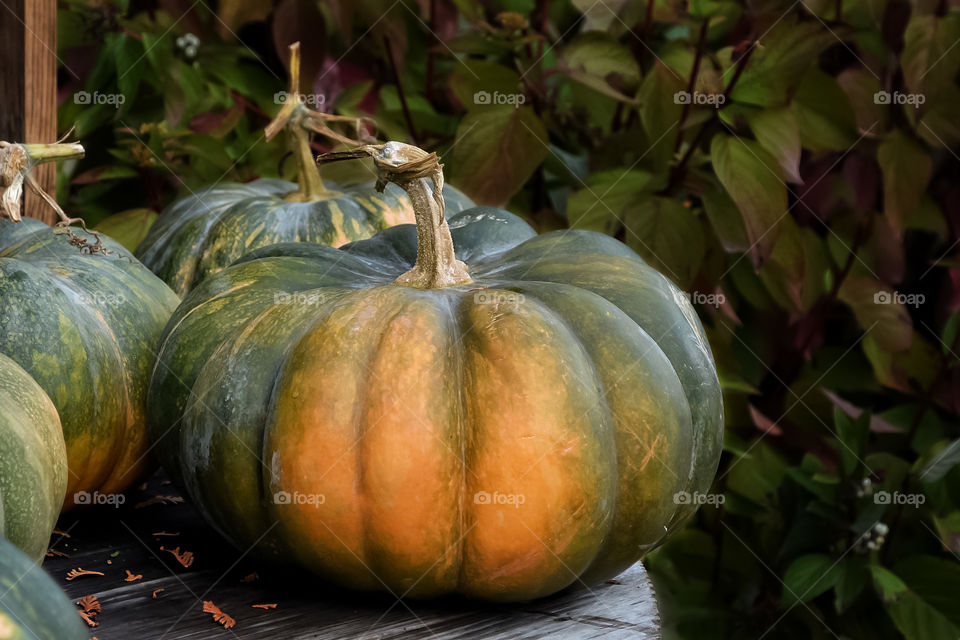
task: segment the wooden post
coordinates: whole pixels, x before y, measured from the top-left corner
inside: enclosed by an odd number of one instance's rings
[[[3,0],[0,4],[0,139],[10,142],[51,143],[57,140],[57,98],[56,91],[57,51],[56,37],[57,27],[56,0]],[[27,192],[24,210],[25,215],[38,218],[50,224],[56,222],[57,216],[36,194]],[[51,163],[36,167],[32,175],[48,193],[55,196],[56,164]]]

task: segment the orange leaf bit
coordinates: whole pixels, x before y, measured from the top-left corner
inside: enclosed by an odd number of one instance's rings
[[[105,575],[101,572],[95,571],[85,570],[81,568],[70,569],[66,577],[66,581],[71,581],[76,578],[87,575],[97,575],[101,576]]]
[[[179,536],[181,532],[174,532],[158,531],[160,532],[155,532],[151,534],[151,535],[159,537],[162,536],[168,536],[172,537]]]
[[[186,568],[191,566],[194,560],[194,556],[192,552],[188,551],[180,552],[180,548],[179,546],[174,549],[167,549],[161,546],[159,550],[164,551],[172,554],[182,566]]]
[[[239,580],[243,583],[251,583],[259,580],[259,576],[257,572],[253,572]]]
[[[69,557],[70,554],[51,548],[46,551],[46,557]]]
[[[57,535],[61,537],[67,538],[71,538],[70,534],[66,532],[56,529],[52,530],[52,535]]]
[[[134,582],[142,579],[144,575],[140,574],[134,574],[129,570],[125,570],[127,575],[124,580],[126,582]]]
[[[252,607],[255,608],[263,609],[267,610],[270,609],[274,609],[278,608],[276,603],[267,603],[265,604],[253,604]]]
[[[236,620],[223,612],[211,601],[203,601],[203,612],[212,614],[214,621],[220,623],[224,628],[229,629],[236,625]]]
[[[78,612],[80,616],[88,626],[92,628],[100,625],[96,618],[101,611],[102,607],[97,597],[93,595],[87,595],[76,603],[82,610]]]
[[[158,599],[158,597],[159,593],[165,591],[165,588],[157,588],[159,589],[155,589],[152,593],[152,599]]]

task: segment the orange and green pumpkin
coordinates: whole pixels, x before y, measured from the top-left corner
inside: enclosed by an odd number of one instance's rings
[[[319,133],[338,141],[346,140],[328,127],[327,122],[358,120],[319,113],[307,108],[299,96],[299,48],[296,44],[291,50],[291,97],[266,131],[268,140],[286,128],[298,167],[298,183],[274,179],[262,179],[246,184],[224,183],[177,200],[166,209],[135,251],[137,257],[181,296],[209,275],[216,273],[250,251],[279,242],[308,242],[336,246],[367,238],[386,227],[414,221],[414,213],[407,194],[394,186],[380,194],[368,180],[355,185],[339,186],[322,180],[313,159],[309,139],[311,133]],[[455,212],[474,205],[466,195],[452,187],[445,190],[449,210]]]
[[[77,492],[118,493],[140,479],[154,464],[149,455],[145,432],[145,400],[148,381],[161,331],[179,301],[173,292],[120,245],[104,237],[103,242],[110,255],[83,253],[65,236],[39,221],[26,218],[18,223],[0,219],[0,352],[23,368],[47,394],[60,415],[68,463],[66,506],[72,505]],[[94,239],[80,230],[78,236]]]
[[[67,482],[67,464],[66,451],[58,413],[50,399],[30,375],[12,360],[0,353],[0,538],[8,539],[36,562],[42,559],[47,549],[50,534],[54,527],[64,500]]]
[[[314,244],[281,244],[259,250],[202,283],[184,301],[169,323],[150,389],[150,432],[162,461],[212,525],[237,546],[280,561],[297,563],[348,587],[421,597],[453,593],[497,601],[527,600],[614,576],[660,542],[689,510],[674,499],[677,492],[707,490],[720,455],[723,419],[720,389],[711,352],[689,298],[623,244],[607,236],[587,231],[560,231],[538,236],[522,219],[499,209],[476,207],[444,219],[437,158],[407,145],[391,143],[360,150],[374,155],[381,177],[408,189],[417,211],[417,224],[394,227],[340,249]],[[424,174],[435,178],[432,194],[422,180]]]
[[[89,634],[77,611],[51,577],[44,572],[33,558],[27,556],[9,541],[0,538],[0,640],[88,640]]]

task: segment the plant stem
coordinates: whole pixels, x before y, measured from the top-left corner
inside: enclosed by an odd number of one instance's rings
[[[674,156],[678,152],[682,145],[684,134],[683,129],[686,120],[692,107],[693,97],[700,65],[703,56],[708,28],[709,20],[704,20],[701,26],[691,73],[686,89],[689,100],[683,104],[681,114],[678,125],[678,131],[673,150]]]
[[[423,289],[435,289],[472,282],[465,264],[456,258],[451,233],[444,215],[445,207],[442,194],[443,182],[442,166],[437,155],[408,144],[397,142],[389,142],[382,145],[368,145],[352,151],[325,154],[317,158],[319,162],[354,159],[368,156],[373,158],[378,175],[377,189],[382,191],[387,182],[392,182],[407,192],[414,208],[417,228],[417,259],[413,268],[396,279],[395,284]],[[434,184],[432,192],[428,190],[423,178],[430,178]]]
[[[411,137],[415,144],[419,144],[419,139],[407,101],[393,52],[388,38],[384,37],[383,42],[387,55],[396,83],[399,101],[400,100],[403,112]]]

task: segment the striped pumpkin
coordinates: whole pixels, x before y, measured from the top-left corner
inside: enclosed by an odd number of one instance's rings
[[[67,481],[67,458],[59,416],[51,400],[29,374],[10,358],[0,353],[0,536],[9,540],[37,562],[43,558],[65,496]]]
[[[0,219],[0,353],[19,364],[49,396],[59,413],[65,439],[68,464],[66,507],[72,505],[77,492],[121,492],[152,469],[144,431],[146,387],[160,333],[178,301],[173,292],[118,244],[104,237],[110,255],[81,253],[67,238],[39,221],[25,218],[20,224]]]
[[[455,592],[482,599],[516,601],[548,595],[577,582],[589,584],[617,574],[662,540],[689,512],[675,494],[707,490],[719,461],[723,415],[717,372],[703,330],[686,296],[623,244],[603,234],[567,230],[538,236],[525,222],[505,211],[478,206],[444,220],[437,187],[431,194],[419,178],[434,160],[416,148],[390,143],[369,149],[383,175],[408,189],[417,211],[417,226],[403,225],[338,249],[315,244],[283,244],[258,250],[198,286],[177,310],[168,327],[150,388],[150,434],[165,465],[213,526],[239,547],[279,561],[297,563],[348,587],[424,597]]]
[[[88,640],[89,634],[77,611],[51,577],[40,568],[35,560],[24,554],[9,541],[0,539],[0,640]]]
[[[304,196],[295,183],[276,179],[262,179],[248,184],[230,183],[212,187],[174,202],[164,211],[134,253],[139,259],[181,296],[207,277],[219,271],[250,251],[279,242],[307,242],[338,246],[368,237],[387,227],[414,221],[413,210],[406,195],[395,187],[381,194],[370,185],[345,188],[330,184],[324,186],[322,192]],[[473,204],[465,195],[451,187],[445,191],[453,210],[460,210]]]

